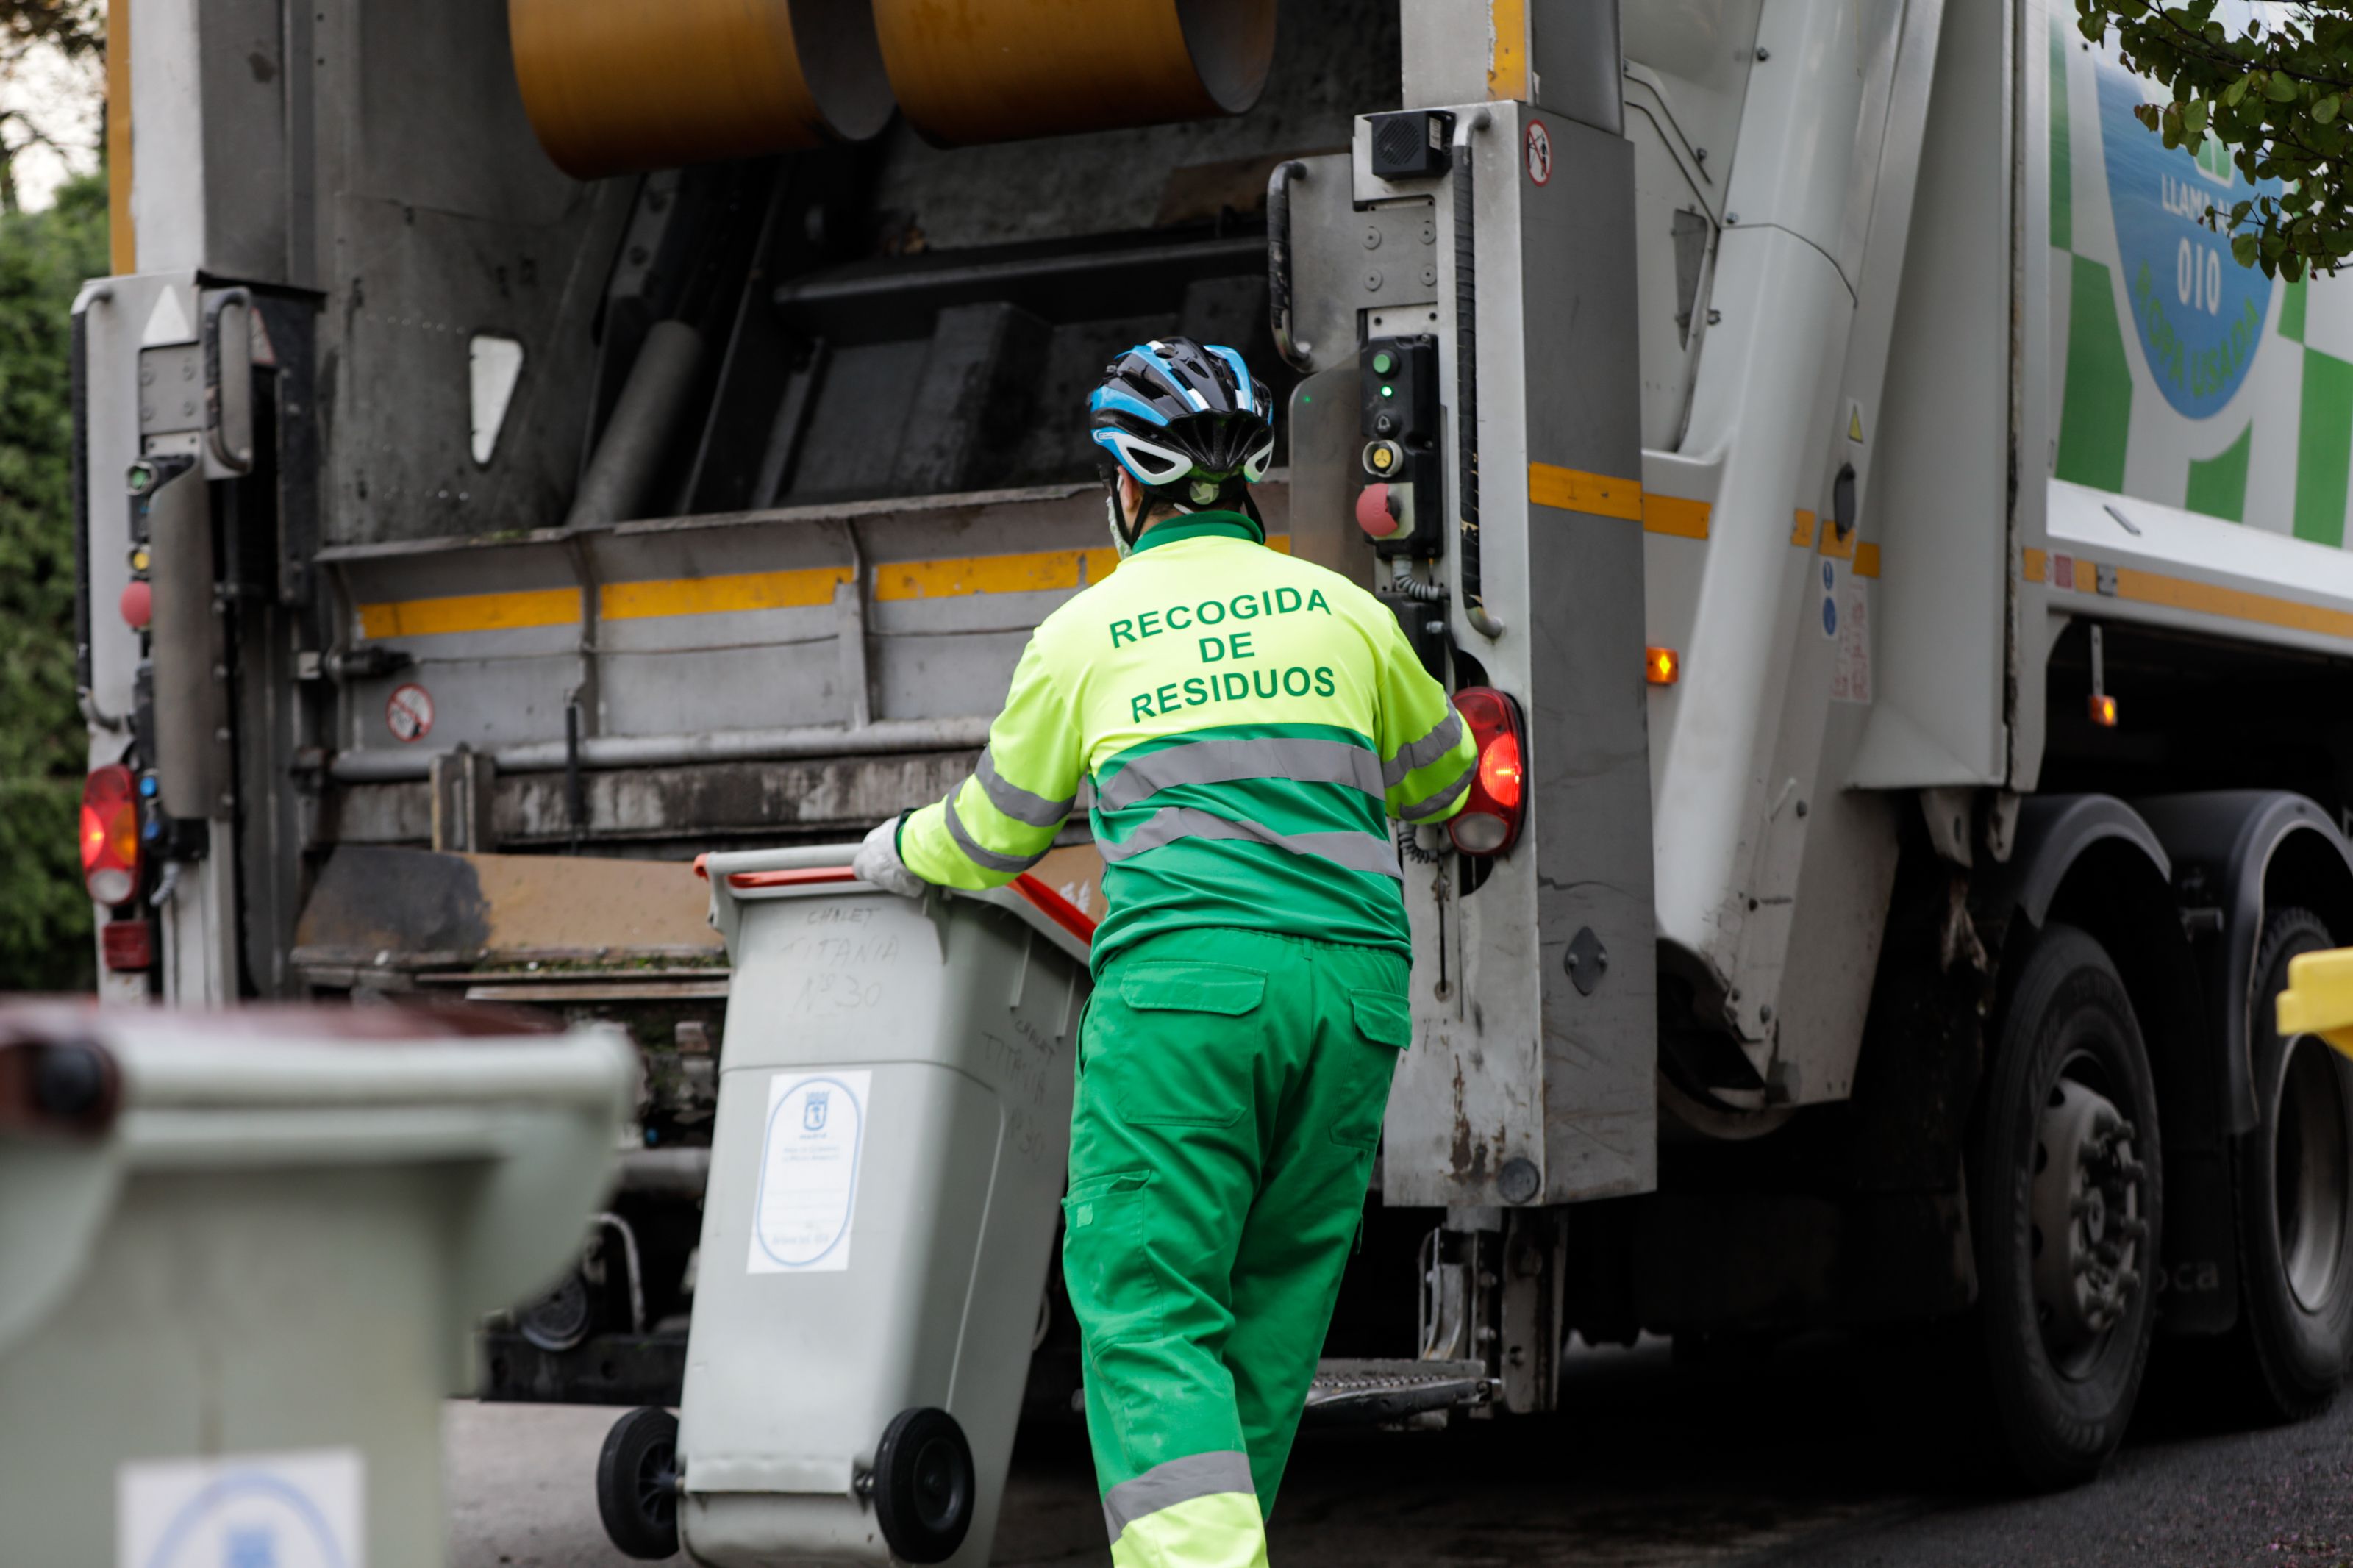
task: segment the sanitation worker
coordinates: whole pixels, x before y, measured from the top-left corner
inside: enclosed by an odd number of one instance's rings
[[[913,896],[926,883],[976,889],[1002,884],[1040,859],[1087,781],[1108,909],[1092,942],[1093,993],[1079,1041],[1062,1267],[1083,1337],[1085,1408],[1115,1565],[1241,1568],[1267,1562],[1262,1521],[1273,1502],[1356,1232],[1395,1064],[1409,1043],[1409,930],[1389,817],[1432,825],[1457,812],[1472,776],[1473,746],[1446,694],[1413,655],[1392,612],[1345,578],[1271,548],[1249,493],[1273,453],[1268,392],[1233,349],[1169,337],[1124,352],[1091,398],[1092,436],[1105,456],[1110,530],[1123,564],[1048,616],[1028,646],[976,770],[943,801],[877,827],[856,858],[863,879]]]

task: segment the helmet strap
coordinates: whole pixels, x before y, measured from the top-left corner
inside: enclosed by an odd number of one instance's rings
[[[1105,502],[1108,526],[1115,550],[1120,559],[1124,560],[1132,553],[1140,536],[1142,517],[1150,506],[1149,493],[1139,491],[1137,518],[1131,520],[1124,516],[1121,501],[1121,488],[1115,472],[1107,484]]]

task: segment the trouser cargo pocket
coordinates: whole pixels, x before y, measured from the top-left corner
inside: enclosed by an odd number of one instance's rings
[[[1250,1051],[1236,1047],[1255,1038],[1267,981],[1262,970],[1201,961],[1135,961],[1120,965],[1105,996],[1099,993],[1098,1029],[1103,1047],[1088,1069],[1119,1119],[1133,1126],[1230,1128],[1243,1116]]]
[[[1081,1312],[1090,1346],[1157,1333],[1162,1293],[1151,1273],[1145,1242],[1145,1215],[1147,1194],[1157,1178],[1150,1172],[1123,1172],[1090,1178],[1073,1184],[1064,1201],[1063,1261],[1066,1283]]]
[[[1409,1044],[1412,1026],[1407,999],[1386,991],[1359,990],[1349,994],[1350,1030],[1339,1030],[1324,1044],[1335,1058],[1318,1066],[1335,1073],[1337,1108],[1331,1128],[1332,1142],[1367,1153],[1377,1149],[1385,1120],[1386,1104],[1398,1054]]]

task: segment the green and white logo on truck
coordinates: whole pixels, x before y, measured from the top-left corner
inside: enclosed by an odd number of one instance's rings
[[[2059,426],[2054,474],[2067,480],[2339,547],[2344,544],[2353,452],[2353,297],[2337,282],[2289,283],[2235,263],[2225,234],[2205,226],[2204,214],[2279,188],[2250,185],[2218,142],[2169,151],[2132,116],[2134,108],[2164,95],[2054,16],[2051,34],[2050,212],[2052,280],[2052,371]]]

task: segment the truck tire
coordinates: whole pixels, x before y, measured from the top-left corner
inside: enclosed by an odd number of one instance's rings
[[[1982,1103],[1973,1187],[1979,1340],[1988,1369],[1984,1388],[2002,1448],[2016,1477],[2036,1490],[2088,1480],[2120,1444],[2137,1400],[2153,1333],[2155,1294],[2147,1281],[2162,1242],[2157,1100],[2141,1034],[2123,983],[2100,943],[2081,929],[2055,923],[2043,930],[2023,963],[2002,1015]]]
[[[2272,1001],[2285,986],[2290,959],[2335,945],[2325,924],[2310,910],[2292,908],[2269,912],[2256,962],[2251,1051],[2258,1123],[2234,1148],[2234,1193],[2242,1284],[2241,1321],[2234,1335],[2247,1376],[2233,1380],[2265,1419],[2299,1420],[2327,1406],[2341,1384],[2353,1347],[2353,1205],[2347,1184],[2353,1180],[2353,1067],[2315,1036],[2280,1037]]]

